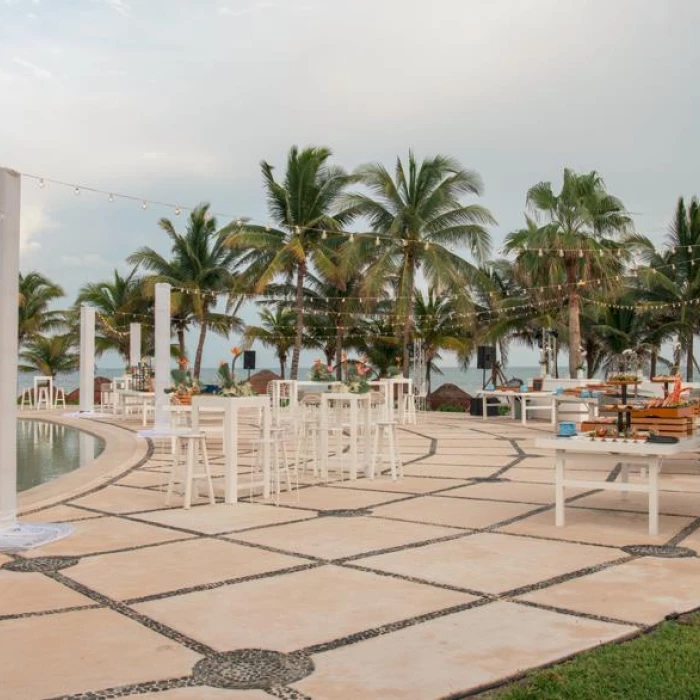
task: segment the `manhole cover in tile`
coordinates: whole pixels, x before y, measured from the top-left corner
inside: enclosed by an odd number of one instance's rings
[[[318,517],[357,517],[371,515],[373,511],[369,509],[331,509],[327,510],[318,511]]]
[[[666,558],[684,558],[697,556],[696,552],[690,548],[670,546],[642,545],[631,545],[622,547],[623,551],[629,554],[639,556]]]
[[[43,573],[52,572],[74,566],[79,563],[80,559],[76,557],[41,557],[26,559],[18,559],[7,563],[2,566],[3,569],[18,572],[26,572]]]
[[[287,654],[275,651],[259,649],[243,649],[206,657],[195,664],[193,671],[193,679],[202,684],[218,688],[235,689],[265,689],[273,686],[288,685],[308,676],[314,671],[314,664],[310,658],[302,654]]]

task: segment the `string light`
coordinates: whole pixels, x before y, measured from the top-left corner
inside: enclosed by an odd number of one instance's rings
[[[378,236],[376,237],[375,238],[375,246],[379,247],[380,245],[380,240]]]
[[[73,191],[75,196],[78,196],[80,193],[80,188],[77,186],[75,186]]]
[[[108,200],[111,204],[112,203],[115,201],[114,195],[110,193],[108,196]]]
[[[178,216],[181,214],[181,209],[179,206],[175,208],[174,213],[177,217]]]
[[[323,229],[321,236],[322,240],[327,240],[327,232],[324,230]]]
[[[144,210],[148,209],[148,202],[145,200],[144,200],[141,205],[142,210]]]
[[[38,186],[42,189],[45,188],[45,182],[44,178],[40,178],[38,182]]]

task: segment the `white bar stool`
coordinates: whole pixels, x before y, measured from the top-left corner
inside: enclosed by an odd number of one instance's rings
[[[20,403],[20,410],[27,408],[33,408],[34,404],[34,393],[32,388],[27,387],[22,390],[21,398]]]
[[[66,408],[65,389],[62,387],[54,387],[54,408],[58,408],[60,401],[63,408]]]
[[[286,489],[289,493],[292,489],[290,462],[286,444],[287,432],[287,426],[272,426],[271,431],[271,437],[270,441],[271,467],[270,471],[271,489],[274,494],[275,504],[279,506],[279,499],[281,491],[282,478],[284,475],[286,482]],[[262,474],[263,467],[262,462],[262,448],[265,442],[262,438],[253,441],[253,461],[250,485],[250,494],[252,498],[253,484],[258,483],[255,479],[256,474]],[[295,487],[297,491],[297,501],[299,497],[298,489],[299,485],[297,463],[293,462]]]
[[[184,479],[180,479],[179,483],[184,483],[184,500],[183,507],[188,510],[191,506],[193,486],[195,480],[206,480],[209,499],[211,504],[216,504],[214,490],[207,450],[205,433],[200,432],[174,434],[175,447],[166,500],[169,505],[175,481],[181,476],[180,471],[184,467]],[[183,445],[186,456],[183,466],[181,460]],[[200,466],[200,461],[204,471],[199,472],[194,469]]]
[[[381,472],[381,465],[385,457],[390,467],[392,479],[396,481],[397,477],[403,477],[403,463],[399,452],[397,434],[397,426],[396,422],[387,420],[380,420],[376,422],[370,471],[370,478],[375,479],[377,461],[379,463]],[[387,447],[386,453],[382,448]]]
[[[416,407],[415,396],[412,391],[409,393],[404,394],[404,419],[406,423],[415,424],[417,423],[416,414]]]
[[[49,387],[45,386],[40,386],[37,391],[37,395],[36,402],[35,406],[36,410],[41,410],[42,407],[48,410],[51,409],[51,405],[50,392]]]

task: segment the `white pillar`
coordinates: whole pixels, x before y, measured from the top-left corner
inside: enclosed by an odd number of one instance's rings
[[[94,408],[94,378],[95,356],[95,308],[82,304],[80,319],[80,401],[79,411],[84,412],[92,412]]]
[[[134,367],[141,362],[141,348],[142,344],[141,337],[141,323],[130,323],[130,367]]]
[[[19,233],[20,222],[21,179],[19,173],[0,167],[0,414],[2,418],[0,422],[0,531],[14,525],[16,518],[17,448],[16,428],[17,396],[18,324]]]
[[[165,390],[170,386],[170,340],[171,308],[170,304],[171,286],[166,283],[156,283],[155,288],[155,414],[154,429],[164,429],[169,427],[169,418],[166,408],[169,400]]]

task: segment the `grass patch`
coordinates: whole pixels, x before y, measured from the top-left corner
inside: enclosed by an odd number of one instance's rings
[[[532,672],[519,682],[478,696],[495,700],[598,700],[602,698],[645,700],[671,700],[700,699],[700,613],[693,613],[672,621],[666,621],[650,633],[621,644],[611,644],[583,653],[571,660],[551,668]]]

